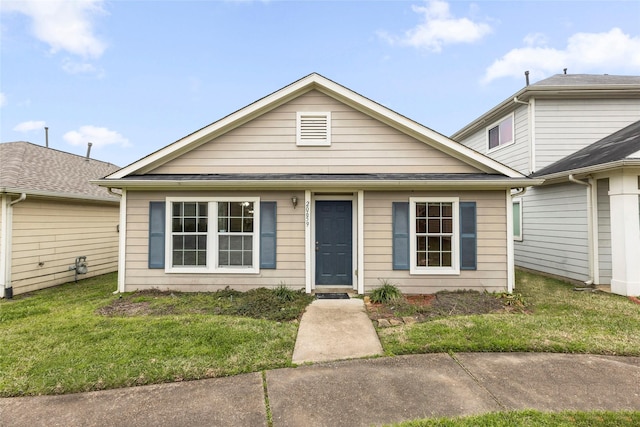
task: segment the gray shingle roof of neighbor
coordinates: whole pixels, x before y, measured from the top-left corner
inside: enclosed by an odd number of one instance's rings
[[[0,143],[0,192],[12,192],[16,190],[23,192],[45,193],[60,196],[67,196],[75,198],[100,199],[109,199],[118,200],[118,198],[109,193],[107,189],[90,183],[91,179],[98,179],[117,171],[119,167],[109,163],[57,150],[27,142],[26,141]]]
[[[565,172],[618,161],[628,158],[632,158],[640,160],[640,120],[584,148],[542,169],[531,175],[533,177],[537,177]]]
[[[530,85],[529,87],[546,86],[576,86],[599,85],[636,85],[640,84],[640,76],[603,75],[581,74],[557,74],[539,81]]]

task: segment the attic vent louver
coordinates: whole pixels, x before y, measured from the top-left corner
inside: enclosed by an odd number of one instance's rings
[[[297,145],[302,146],[327,146],[331,145],[331,116],[330,112],[297,112]]]

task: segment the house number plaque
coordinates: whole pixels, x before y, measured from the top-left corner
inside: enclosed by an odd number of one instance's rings
[[[306,227],[309,227],[310,225],[310,201],[306,201],[305,204],[305,223]]]

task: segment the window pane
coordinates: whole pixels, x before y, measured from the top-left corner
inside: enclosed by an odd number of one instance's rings
[[[442,206],[442,217],[449,218],[451,218],[453,213],[453,210],[452,203],[443,203]]]
[[[242,232],[242,219],[240,218],[232,218],[234,217],[230,218],[230,226],[228,230],[226,231],[233,232]]]
[[[416,217],[425,217],[426,215],[426,204],[424,203],[416,203]]]
[[[251,218],[245,218],[244,220],[243,231],[246,232],[253,232],[253,219]]]
[[[195,232],[196,230],[196,219],[194,218],[184,218],[184,231],[187,232]]]
[[[207,211],[208,203],[198,203],[198,216],[202,217],[206,217],[207,215]]]
[[[440,253],[436,252],[429,252],[428,255],[428,266],[437,267],[441,266],[440,261]]]
[[[198,223],[198,232],[207,232],[208,226],[208,219],[206,218],[199,218]]]
[[[228,250],[229,248],[229,242],[230,236],[224,235],[226,236],[219,236],[219,249],[222,250]]]
[[[510,116],[501,122],[499,126],[499,134],[500,132],[499,141],[499,145],[507,144],[513,141],[513,134],[512,117]]]
[[[229,203],[230,207],[229,206],[230,212],[230,216],[239,217],[243,216],[242,215],[243,209],[243,203],[241,202],[232,202],[234,203]]]
[[[243,205],[243,216],[246,218],[252,218],[253,216],[254,209],[253,208],[253,202],[244,202]]]
[[[229,236],[230,242],[230,249],[233,250],[242,250],[242,236]]]
[[[453,223],[452,219],[443,219],[442,222],[442,232],[445,233],[452,233],[453,231]]]
[[[424,267],[427,265],[426,260],[427,262],[426,253],[424,252],[418,252],[417,255],[417,266],[420,267]]]
[[[253,248],[253,237],[251,236],[244,236],[243,239],[244,239],[243,243],[243,247],[245,251],[251,251]]]
[[[229,264],[228,254],[230,254],[226,251],[220,251],[219,254],[219,265],[222,266],[228,266]]]
[[[442,254],[442,261],[441,265],[447,267],[451,267],[452,265],[452,256],[451,252],[445,252],[443,253]]]
[[[174,250],[173,253],[173,266],[179,266],[183,265],[182,255],[182,251],[178,250]]]
[[[428,239],[428,250],[431,251],[439,251],[441,250],[441,246],[440,237],[434,236],[429,236]]]
[[[431,218],[436,217],[440,217],[440,203],[429,203],[428,210],[428,216]]]
[[[219,218],[218,221],[218,231],[221,232],[227,232],[228,228],[228,218]]]
[[[173,216],[181,216],[182,212],[182,203],[178,202],[175,202],[171,205],[173,206],[172,213],[173,211]]]
[[[426,228],[426,220],[424,219],[417,219],[416,222],[416,232],[419,233],[424,233],[427,231]]]
[[[452,249],[452,238],[447,236],[443,236],[441,239],[442,247],[442,251],[446,251],[450,252]]]
[[[173,246],[174,250],[182,249],[184,248],[183,243],[183,236],[181,235],[175,236],[174,234],[173,239]]]
[[[172,223],[172,231],[175,232],[182,232],[183,230],[182,222],[181,218],[173,218]]]
[[[218,205],[218,216],[220,217],[224,217],[229,216],[228,206],[228,202],[219,202]]]
[[[429,219],[428,224],[428,233],[440,233],[440,220],[438,219]]]
[[[184,216],[190,216],[195,217],[196,215],[196,203],[184,203]]]
[[[189,266],[196,265],[196,251],[184,251],[184,264],[182,265]]]
[[[199,265],[206,266],[206,251],[198,251],[197,256],[197,265]]]
[[[427,240],[425,236],[417,236],[416,240],[417,244],[417,250],[420,251],[425,251],[427,250],[426,243]]]
[[[196,249],[196,236],[194,235],[186,235],[188,236],[184,236],[184,249]]]
[[[197,246],[198,244],[198,249],[202,250],[206,250],[207,246],[206,241],[207,243],[207,240],[206,235],[200,235],[199,237],[198,235],[198,239]]]
[[[243,254],[243,265],[246,266],[252,266],[252,252],[250,251],[244,251]]]
[[[489,145],[489,149],[496,148],[499,144],[499,127],[497,126],[488,131]]]
[[[519,236],[521,235],[520,212],[521,206],[520,202],[514,202],[513,205],[513,230],[514,236],[518,237]]]
[[[230,256],[229,261],[230,259],[229,265],[234,266],[241,266],[242,264],[242,252],[240,251],[232,251],[231,253],[230,251]]]

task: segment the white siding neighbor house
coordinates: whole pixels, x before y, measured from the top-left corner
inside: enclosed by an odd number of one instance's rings
[[[338,288],[362,294],[389,280],[407,293],[429,293],[444,289],[511,290],[513,286],[511,190],[541,183],[461,145],[326,78],[313,73],[95,182],[104,187],[121,189],[120,222],[119,292],[153,288],[187,291],[212,291],[228,286],[239,289],[285,285],[314,292]]]
[[[0,143],[0,297],[10,298],[11,296],[72,281],[76,278],[76,269],[70,269],[79,257],[87,257],[77,261],[87,266],[87,273],[79,277],[84,278],[115,271],[117,266],[119,198],[106,190],[90,183],[91,179],[101,178],[119,169],[111,164],[25,142]]]
[[[589,285],[611,285],[612,292],[624,295],[640,295],[640,265],[636,251],[640,241],[637,230],[638,186],[638,156],[625,150],[633,149],[633,143],[624,138],[634,133],[633,124],[640,120],[640,77],[626,76],[560,74],[527,86],[454,134],[451,138],[529,176],[545,179],[544,185],[529,189],[514,198],[514,215],[515,263],[519,266],[583,282]],[[588,162],[596,157],[602,160],[597,166]],[[624,134],[617,134],[622,128],[627,128]],[[581,161],[574,156],[586,156]]]

